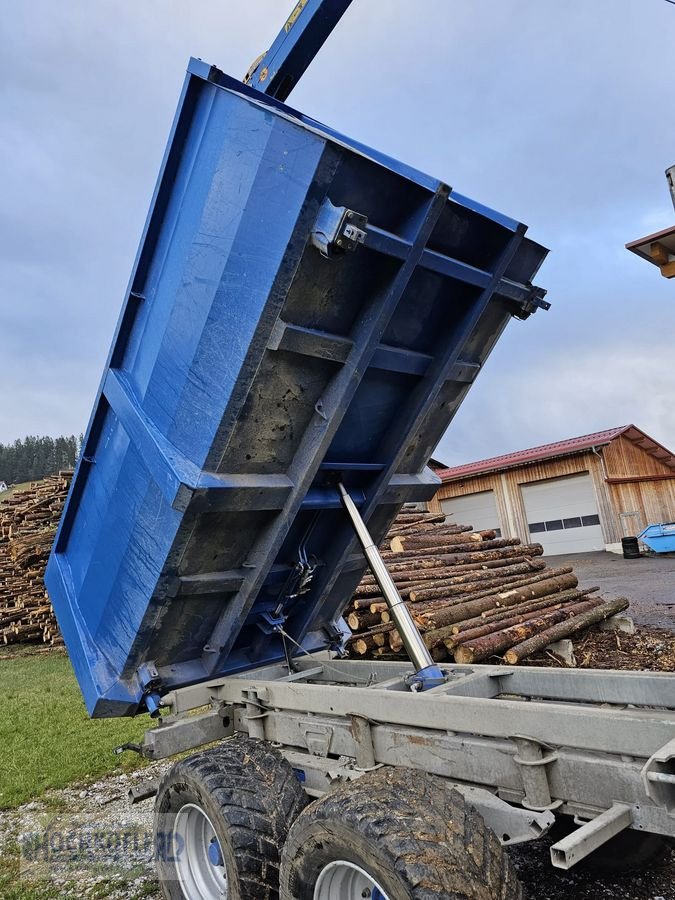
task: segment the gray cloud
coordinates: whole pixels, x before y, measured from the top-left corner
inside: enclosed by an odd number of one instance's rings
[[[675,445],[675,423],[670,400],[675,393],[675,370],[670,364],[675,314],[675,284],[624,250],[624,242],[675,222],[662,170],[675,160],[675,119],[662,111],[672,74],[675,7],[658,0],[570,0],[564,4],[521,0],[356,0],[290,100],[295,106],[347,133],[444,179],[461,191],[529,223],[531,235],[552,249],[538,279],[550,292],[552,311],[511,325],[439,448],[439,455],[458,462],[632,421],[669,445]],[[82,431],[87,421],[141,229],[189,55],[200,56],[236,76],[273,40],[287,5],[271,0],[250,3],[108,0],[38,0],[13,6],[0,23],[0,193],[0,441],[31,433]]]
[[[653,437],[663,440],[675,433],[675,411],[669,390],[661,390],[660,385],[671,385],[671,344],[666,338],[643,346],[630,342],[604,348],[600,355],[584,346],[572,355],[558,347],[528,368],[510,366],[513,347],[497,350],[492,364],[479,379],[439,447],[437,455],[451,466],[599,430],[635,423]],[[462,444],[458,445],[455,435],[462,435]]]

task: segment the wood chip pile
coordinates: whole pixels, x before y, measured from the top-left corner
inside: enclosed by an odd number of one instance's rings
[[[445,524],[445,516],[416,511],[402,511],[379,550],[435,661],[466,663],[498,660],[514,665],[557,640],[574,635],[629,607],[624,597],[608,602],[597,596],[597,586],[580,590],[572,566],[550,567],[540,558],[544,548],[539,544],[524,545],[517,538],[497,538],[495,531],[474,532],[470,526]],[[373,575],[365,574],[345,615],[353,634],[348,646],[352,657],[406,658],[402,643]]]
[[[16,493],[0,504],[0,642],[5,644],[24,643],[45,643],[57,646],[63,643],[43,581],[45,569],[72,475],[72,471],[64,471],[33,484],[27,489]]]

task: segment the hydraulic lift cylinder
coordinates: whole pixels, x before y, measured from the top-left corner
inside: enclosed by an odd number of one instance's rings
[[[415,690],[425,690],[443,683],[445,679],[443,672],[435,664],[416,626],[408,609],[400,595],[392,578],[356,506],[343,485],[339,482],[338,487],[342,503],[350,519],[374,577],[384,597],[393,622],[399,633],[405,649],[416,670],[415,678],[411,680],[411,688]]]

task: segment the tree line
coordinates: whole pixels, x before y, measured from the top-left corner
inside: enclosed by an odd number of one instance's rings
[[[73,468],[77,459],[82,441],[82,436],[69,435],[71,436],[47,437],[28,436],[8,444],[0,444],[0,481],[5,481],[8,485],[41,479],[60,470]]]

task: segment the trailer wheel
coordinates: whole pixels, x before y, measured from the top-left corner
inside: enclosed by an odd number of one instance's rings
[[[199,753],[176,763],[161,782],[156,799],[154,825],[158,876],[164,896],[170,900],[275,900],[279,893],[279,857],[289,826],[306,804],[307,798],[291,767],[276,750],[263,743],[246,738],[236,738],[215,749]]]
[[[663,836],[629,829],[621,832],[599,848],[578,865],[578,867],[601,874],[622,874],[651,868],[671,862],[675,843],[670,839]]]
[[[497,838],[457,792],[448,790],[441,782],[419,772],[403,769],[383,769],[335,791],[309,806],[292,825],[282,854],[281,873],[281,900],[498,900],[519,900],[522,896],[520,883]]]

